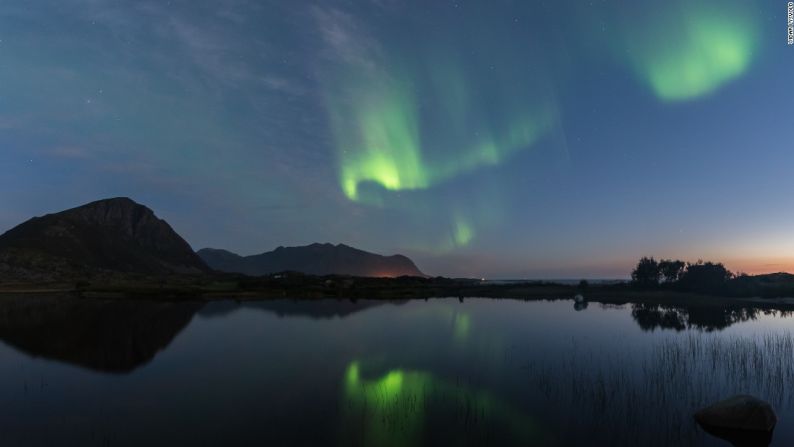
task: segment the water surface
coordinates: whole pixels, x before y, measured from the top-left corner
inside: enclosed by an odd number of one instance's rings
[[[0,425],[3,446],[333,445],[352,446],[475,445],[730,445],[698,429],[691,416],[696,409],[736,393],[751,393],[772,403],[781,419],[771,445],[794,444],[794,404],[791,400],[794,377],[794,322],[786,312],[740,307],[667,307],[644,305],[477,299],[441,299],[398,302],[345,300],[172,303],[84,300],[34,297],[0,298]]]

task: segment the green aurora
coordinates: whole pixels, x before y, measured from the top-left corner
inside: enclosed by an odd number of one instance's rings
[[[401,54],[406,48],[386,45],[382,51],[366,58],[374,65],[363,65],[360,59],[349,63],[329,88],[327,102],[336,145],[340,187],[349,200],[384,206],[382,195],[362,193],[362,185],[370,183],[388,191],[405,191],[425,189],[480,168],[499,165],[516,152],[532,147],[558,119],[556,104],[549,95],[539,96],[536,92],[551,85],[540,76],[511,66],[510,62],[524,57],[529,48],[509,42],[510,34],[491,31],[483,36],[489,46],[502,49],[505,65],[497,82],[470,75],[470,64],[483,65],[484,61],[452,56],[457,53],[452,47],[466,40],[450,42],[434,35],[420,45],[431,49],[410,48],[410,55]],[[635,20],[625,31],[629,57],[636,71],[662,102],[696,98],[710,93],[743,74],[749,67],[757,44],[755,15],[734,3],[700,1],[676,5]],[[481,112],[491,108],[504,118],[497,123],[481,119]],[[379,55],[384,52],[391,55],[386,58]],[[500,88],[500,83],[513,88]]]
[[[480,169],[500,165],[516,153],[532,148],[559,120],[553,85],[543,64],[529,67],[514,62],[532,48],[530,41],[517,40],[498,26],[499,17],[488,17],[488,9],[475,6],[471,13],[448,17],[454,24],[454,32],[438,34],[434,27],[418,19],[406,24],[395,33],[385,32],[379,40],[357,46],[349,44],[338,50],[324,89],[326,106],[336,149],[339,183],[342,191],[349,200],[375,206],[390,206],[388,192],[426,190]],[[456,239],[457,243],[471,239],[472,231],[464,229]]]
[[[370,182],[388,191],[396,191],[424,189],[481,167],[498,165],[515,152],[528,148],[548,129],[551,119],[541,114],[533,114],[513,120],[506,128],[494,131],[486,129],[475,131],[474,141],[463,143],[445,151],[423,147],[423,134],[434,130],[422,128],[420,115],[413,92],[401,83],[384,87],[375,84],[357,99],[349,111],[346,106],[331,114],[337,145],[341,188],[349,200],[380,205],[384,204],[379,197],[362,195],[360,185]],[[466,120],[459,114],[453,113],[442,118],[458,131],[453,135],[436,139],[451,141],[459,139]],[[346,126],[342,117],[355,117]],[[442,98],[443,102],[455,102],[450,98]]]
[[[456,30],[446,36],[431,32],[422,23],[401,31],[417,35],[416,40],[407,42],[389,39],[389,32],[375,43],[359,48],[359,54],[341,56],[325,84],[324,95],[335,147],[339,185],[346,199],[367,206],[397,209],[418,219],[426,218],[428,206],[418,205],[419,195],[403,201],[398,194],[430,190],[480,170],[502,166],[518,153],[534,148],[555,129],[560,129],[563,111],[559,110],[557,97],[569,90],[572,77],[559,55],[533,48],[531,33],[523,41],[496,24],[489,25],[488,13],[480,11],[455,20]],[[624,23],[622,35],[613,34],[602,44],[621,47],[635,72],[663,103],[695,99],[715,91],[748,70],[756,47],[756,15],[734,2],[720,3],[717,9],[710,0],[687,3],[674,3],[660,11],[647,11],[632,15],[633,21]],[[454,206],[429,206],[436,213],[446,212],[448,234],[436,234],[434,243],[426,243],[425,249],[439,254],[469,246],[491,218],[470,218],[501,214],[494,196],[483,201],[458,201]],[[533,53],[534,64],[515,64]]]
[[[689,100],[708,95],[744,74],[749,68],[758,48],[758,34],[757,13],[737,2],[701,2],[681,3],[678,9],[672,6],[662,11],[654,10],[648,20],[631,26],[628,34],[630,59],[637,73],[650,87],[659,99],[666,102]]]
[[[541,430],[540,426],[528,416],[490,393],[440,379],[428,372],[399,369],[392,369],[375,378],[364,378],[362,363],[353,360],[348,366],[344,375],[344,398],[342,404],[342,421],[341,432],[343,445],[361,445],[389,447],[419,446],[428,443],[423,437],[426,424],[443,424],[446,428],[445,442],[465,443],[480,437],[486,439],[500,431],[493,430],[496,425],[503,425],[513,441],[520,440],[520,445],[553,445],[553,440]]]

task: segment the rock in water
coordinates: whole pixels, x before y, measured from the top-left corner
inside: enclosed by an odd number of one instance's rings
[[[702,409],[695,414],[695,419],[702,425],[732,429],[758,431],[771,431],[777,423],[777,418],[771,406],[766,402],[749,395],[737,395]]]
[[[694,417],[704,430],[713,435],[729,441],[736,446],[766,446],[770,444],[772,432],[777,422],[777,417],[773,409],[767,402],[748,395],[736,395],[695,412]]]

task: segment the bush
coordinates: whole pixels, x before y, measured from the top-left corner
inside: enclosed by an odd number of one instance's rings
[[[727,284],[733,277],[733,273],[728,270],[723,264],[699,261],[694,264],[687,264],[686,269],[679,279],[678,284],[682,289],[693,291],[707,293],[717,293],[724,292]]]
[[[658,262],[652,257],[642,257],[631,274],[633,284],[643,287],[654,287],[658,286],[661,274]]]

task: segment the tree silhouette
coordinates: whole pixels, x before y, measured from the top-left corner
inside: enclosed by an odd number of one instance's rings
[[[707,262],[699,260],[695,263],[686,263],[680,260],[663,259],[657,262],[653,257],[642,257],[631,274],[632,285],[638,288],[648,288],[661,287],[667,290],[672,290],[722,296],[753,296],[769,298],[794,296],[794,275],[787,273],[779,273],[758,275],[754,276],[741,273],[734,274],[721,263]]]
[[[685,272],[686,262],[679,260],[668,260],[659,260],[659,268],[661,275],[664,279],[664,282],[670,284],[677,282]]]
[[[724,290],[729,281],[735,276],[721,263],[704,262],[701,260],[694,264],[687,264],[685,272],[681,276],[678,283],[683,289],[700,292],[709,293],[718,293]]]
[[[661,274],[659,264],[653,257],[642,257],[631,274],[633,284],[643,287],[653,287],[658,286]]]

